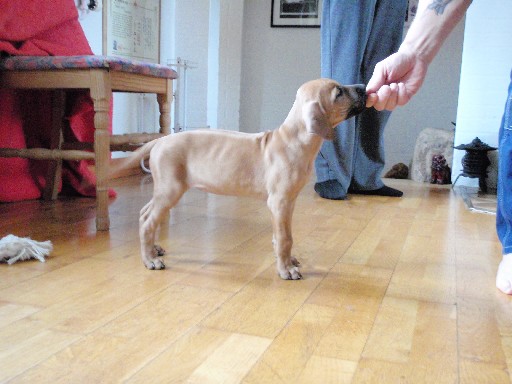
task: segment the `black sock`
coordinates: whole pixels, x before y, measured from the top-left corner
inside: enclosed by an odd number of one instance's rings
[[[316,183],[315,182],[314,189],[322,198],[336,200],[343,200],[347,198],[346,193],[340,183],[336,180],[328,180],[324,182]]]
[[[353,194],[370,195],[386,196],[391,197],[401,197],[403,194],[403,192],[385,185],[384,186],[378,189],[374,190],[355,190],[351,188],[349,188],[349,193]]]

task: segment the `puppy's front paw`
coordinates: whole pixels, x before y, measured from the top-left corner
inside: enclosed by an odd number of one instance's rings
[[[165,269],[165,264],[161,258],[159,257],[164,255],[165,254],[165,250],[161,247],[157,245],[154,245],[152,249],[149,257],[145,257],[143,254],[142,260],[143,258],[143,262],[147,269],[154,270],[160,270]]]
[[[144,262],[145,265],[147,269],[152,270],[160,270],[165,269],[165,265],[163,261],[159,258],[154,258]]]
[[[285,280],[297,280],[302,279],[302,276],[297,266],[289,266],[291,267],[280,269],[278,269],[278,272],[281,278]]]

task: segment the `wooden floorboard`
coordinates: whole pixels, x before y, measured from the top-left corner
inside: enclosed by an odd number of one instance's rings
[[[512,299],[496,290],[494,280],[501,253],[492,215],[470,211],[449,186],[434,186],[401,180],[386,180],[389,185],[404,191],[404,198],[393,198],[351,195],[346,201],[327,201],[316,196],[310,183],[297,200],[293,224],[294,254],[302,263],[303,281],[282,281],[275,272],[270,216],[263,201],[213,195],[190,190],[171,212],[160,232],[160,244],[167,250],[165,271],[146,271],[139,258],[138,212],[152,194],[152,179],[145,174],[114,180],[117,197],[110,202],[111,231],[95,233],[95,199],[64,197],[55,202],[31,201],[0,205],[0,233],[53,241],[54,250],[46,263],[31,261],[0,265],[0,382],[17,383],[498,383],[510,383],[509,369],[512,364]]]

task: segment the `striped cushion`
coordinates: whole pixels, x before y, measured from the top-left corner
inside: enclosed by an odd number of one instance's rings
[[[178,77],[177,73],[171,68],[163,65],[122,58],[110,56],[84,55],[82,56],[11,56],[0,59],[0,70],[15,70],[19,71],[32,70],[48,70],[71,69],[100,68],[108,68],[112,70],[147,75],[155,77],[174,79]]]

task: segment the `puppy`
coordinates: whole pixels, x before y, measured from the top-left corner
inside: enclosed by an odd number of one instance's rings
[[[116,169],[133,166],[148,155],[154,183],[153,197],[140,211],[139,228],[142,261],[148,269],[165,269],[165,264],[159,257],[163,253],[160,247],[155,246],[155,234],[162,219],[188,189],[196,188],[212,193],[225,195],[250,196],[265,199],[272,216],[274,249],[277,260],[277,272],[282,279],[302,279],[298,261],[291,256],[292,240],[291,225],[293,210],[297,196],[309,179],[313,168],[313,163],[324,139],[332,140],[335,127],[342,121],[363,111],[366,103],[365,85],[343,86],[331,79],[318,79],[303,84],[297,92],[295,101],[284,123],[276,130],[253,134],[216,130],[207,130],[184,132],[164,137],[145,144]]]

